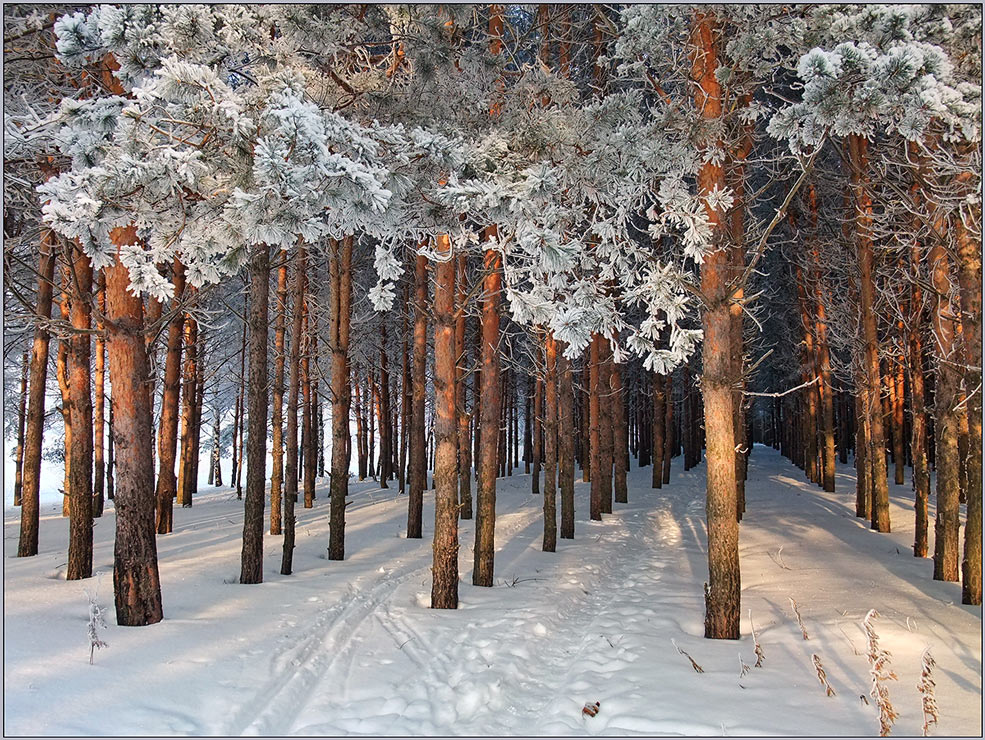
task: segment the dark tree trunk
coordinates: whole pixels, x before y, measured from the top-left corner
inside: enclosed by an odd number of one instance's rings
[[[343,560],[344,553],[345,510],[351,454],[351,442],[349,429],[350,411],[349,351],[352,283],[352,236],[347,236],[341,242],[332,241],[329,263],[330,288],[329,305],[329,347],[331,354],[332,444],[330,492],[330,536],[328,556],[330,560]]]
[[[542,408],[543,404],[543,381],[539,376],[534,378],[534,388],[531,426],[532,442],[532,463],[531,494],[540,494],[540,478],[543,454],[542,420],[543,416]]]
[[[463,253],[457,257],[457,312],[455,333],[457,374],[456,379],[456,396],[457,402],[459,501],[461,519],[472,519],[472,447],[470,435],[470,423],[471,419],[466,407],[467,399],[467,377],[466,370],[468,363],[466,344],[466,257]]]
[[[90,577],[92,573],[93,541],[92,492],[93,421],[90,390],[91,378],[91,341],[88,331],[91,325],[92,267],[90,261],[77,246],[70,250],[72,280],[71,321],[75,333],[70,341],[70,386],[73,435],[71,450],[71,469],[70,492],[71,502],[68,556],[66,580],[76,580]]]
[[[261,583],[263,579],[263,540],[265,500],[267,417],[268,400],[267,389],[267,345],[269,274],[269,249],[265,243],[254,247],[250,268],[249,353],[249,366],[250,380],[247,397],[248,431],[247,478],[240,582],[244,584]]]
[[[668,374],[664,377],[665,397],[664,437],[663,470],[663,483],[666,485],[670,483],[671,461],[676,442],[675,435],[673,389],[673,374]]]
[[[545,361],[544,394],[545,406],[543,416],[544,438],[544,529],[542,550],[546,552],[555,552],[557,536],[557,503],[557,443],[558,431],[557,427],[558,411],[557,388],[557,343],[551,332],[545,336]]]
[[[24,455],[24,445],[27,399],[27,385],[29,369],[29,352],[24,352],[22,358],[22,368],[18,409],[17,443],[15,455],[15,465],[14,506],[21,506],[22,474]]]
[[[849,139],[849,159],[855,207],[854,219],[860,266],[860,306],[864,338],[864,363],[869,403],[866,411],[869,427],[868,440],[872,495],[872,528],[882,532],[891,532],[886,464],[886,444],[879,396],[881,385],[878,350],[877,318],[875,308],[875,287],[873,275],[873,248],[871,234],[872,206],[867,184],[867,141],[863,138],[853,134]]]
[[[435,446],[434,484],[435,490],[435,528],[433,546],[431,608],[454,609],[458,607],[458,532],[457,471],[456,376],[456,354],[454,305],[456,265],[448,235],[439,235],[437,239],[437,251],[445,258],[437,262],[434,301],[434,350],[435,420],[434,424]]]
[[[296,529],[295,510],[298,497],[298,403],[300,390],[300,360],[305,282],[307,268],[306,251],[303,245],[298,245],[294,261],[294,284],[292,290],[291,333],[287,358],[287,366],[289,373],[286,418],[283,511],[283,528],[284,536],[280,574],[289,576],[292,572]],[[345,420],[348,425],[348,415]]]
[[[312,368],[316,366],[317,348],[316,339],[317,327],[311,293],[309,292],[305,310],[306,338],[302,363],[303,391],[302,446],[304,450],[303,463],[304,508],[313,508],[317,453],[315,447],[314,421],[313,374]]]
[[[39,499],[40,468],[45,411],[45,396],[49,348],[49,337],[48,324],[51,314],[55,261],[56,234],[49,229],[43,227],[39,247],[38,287],[35,314],[37,318],[32,348],[24,450],[23,479],[21,493],[21,519],[17,557],[36,556],[38,549]]]
[[[612,373],[612,355],[609,339],[600,336],[599,401],[599,454],[600,466],[597,470],[597,476],[600,480],[602,513],[613,513],[613,485],[614,435]]]
[[[602,488],[601,481],[601,448],[600,439],[601,435],[600,402],[600,353],[602,338],[599,334],[593,334],[589,350],[588,364],[590,377],[588,413],[589,419],[589,438],[591,478],[590,501],[590,519],[600,521],[603,510]]]
[[[614,498],[617,503],[628,503],[627,472],[629,468],[627,426],[624,405],[624,399],[622,373],[621,365],[610,360],[611,384],[612,388],[611,393],[610,411],[613,422],[613,436]]]
[[[105,315],[105,275],[101,269],[98,274],[97,287],[97,303],[100,317],[96,322],[94,400],[94,419],[93,430],[94,436],[93,517],[101,517],[104,509],[105,487],[105,461],[104,457],[105,437],[105,377],[106,363],[105,326],[101,317]]]
[[[558,402],[559,406],[559,454],[561,513],[560,535],[562,539],[573,539],[575,527],[574,506],[574,421],[573,417],[574,397],[572,363],[563,355],[563,347],[558,359],[560,385]]]
[[[428,294],[427,257],[417,254],[415,265],[414,329],[412,383],[412,413],[410,443],[410,491],[408,505],[407,538],[422,538],[423,492],[426,486],[427,451],[425,433],[425,411],[427,344],[427,316]]]
[[[490,249],[485,252],[481,329],[481,395],[480,412],[481,442],[478,463],[478,477],[476,501],[476,520],[474,556],[473,585],[489,587],[493,586],[495,523],[497,448],[497,434],[500,416],[499,339],[499,305],[502,282],[501,256],[497,251]],[[498,236],[498,229],[494,225],[486,228],[484,238],[490,241]]]
[[[283,405],[285,370],[285,346],[287,303],[287,276],[288,250],[280,250],[280,262],[277,273],[276,312],[274,327],[274,379],[272,389],[272,398],[273,402],[271,423],[272,429],[272,467],[270,497],[271,502],[270,525],[270,535],[279,535],[282,531],[282,503],[284,472],[284,440]]]
[[[663,464],[664,450],[666,443],[665,439],[666,391],[666,376],[654,372],[652,384],[653,403],[652,408],[653,417],[652,422],[652,461],[651,487],[658,489],[662,487],[663,479]]]
[[[158,622],[163,618],[154,521],[155,498],[153,469],[150,464],[152,444],[151,430],[152,408],[147,386],[151,375],[144,334],[144,318],[142,301],[128,292],[129,275],[117,256],[114,265],[105,269],[110,380],[113,392],[110,419],[113,448],[118,450],[117,464],[119,484],[114,493],[116,528],[113,577],[117,623],[122,626],[142,626]],[[114,244],[119,246],[137,243],[136,228],[130,227],[114,229],[111,235]]]

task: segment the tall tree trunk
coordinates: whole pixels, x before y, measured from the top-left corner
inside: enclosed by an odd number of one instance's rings
[[[36,304],[36,323],[32,348],[24,450],[23,479],[21,493],[21,518],[17,557],[36,556],[38,549],[39,499],[40,468],[45,411],[45,397],[49,348],[49,336],[48,326],[51,314],[57,236],[50,229],[42,228],[39,251],[38,284]]]
[[[109,409],[107,433],[108,434],[107,449],[106,480],[106,496],[108,500],[114,500],[115,493],[114,480],[115,469],[113,424],[114,420],[113,411],[112,396],[108,402]]]
[[[811,252],[813,273],[813,292],[815,308],[815,323],[817,367],[820,378],[818,388],[820,404],[820,430],[822,442],[822,470],[821,479],[823,490],[830,492],[835,492],[835,434],[834,411],[834,392],[832,381],[830,349],[823,288],[821,278],[821,266],[818,248],[816,242],[812,244]],[[812,230],[816,229],[817,207],[816,189],[812,186],[808,192]]]
[[[573,373],[571,363],[563,353],[563,345],[558,359],[559,369],[559,411],[558,415],[559,423],[558,435],[559,439],[559,480],[561,504],[561,514],[560,535],[561,539],[573,539],[575,527],[574,506],[574,400]]]
[[[27,387],[29,368],[29,353],[25,351],[22,357],[22,371],[20,385],[18,412],[17,443],[15,455],[15,465],[14,506],[21,506],[23,459],[24,461],[24,445],[27,399]]]
[[[873,273],[873,248],[871,235],[872,207],[871,198],[867,186],[867,140],[853,134],[849,138],[848,149],[855,206],[855,232],[858,248],[860,268],[860,307],[864,340],[864,364],[869,400],[866,416],[870,427],[869,436],[872,496],[873,505],[872,528],[882,532],[891,532],[886,461],[886,447],[880,400],[881,381],[878,350],[877,319],[875,309],[875,287]]]
[[[904,485],[904,467],[905,463],[904,442],[904,380],[903,375],[904,361],[901,353],[897,359],[895,365],[891,365],[891,375],[890,382],[893,388],[892,398],[893,402],[893,420],[894,436],[893,440],[895,469],[894,474],[894,482],[898,485]],[[898,325],[901,341],[905,341],[905,334],[901,320]]]
[[[271,502],[270,523],[270,535],[279,535],[282,531],[282,501],[284,474],[284,441],[283,406],[285,367],[285,347],[287,304],[287,276],[288,253],[286,249],[281,249],[277,275],[276,312],[274,326],[274,380],[272,390],[273,405],[271,422],[272,430],[272,467],[270,497]]]
[[[221,456],[221,421],[218,406],[215,409],[212,444],[213,444],[212,452],[213,484],[217,487],[222,487]]]
[[[467,410],[467,369],[468,361],[466,342],[466,255],[462,254],[457,257],[456,289],[457,293],[457,311],[455,331],[457,376],[456,383],[458,438],[459,511],[461,518],[467,520],[472,518],[472,448],[470,434],[470,415]]]
[[[192,457],[198,453],[194,448],[194,407],[196,388],[197,345],[198,323],[190,314],[186,314],[184,324],[184,349],[185,359],[181,393],[182,397],[181,426],[181,452],[177,482],[177,503],[185,507],[192,507]]]
[[[589,387],[589,437],[591,477],[590,500],[590,519],[600,521],[603,508],[601,473],[602,468],[600,439],[601,435],[600,400],[600,361],[602,337],[597,334],[593,334],[590,342],[588,362],[590,376]]]
[[[380,462],[381,466],[380,481],[380,488],[388,488],[388,482],[392,476],[392,438],[390,394],[389,390],[390,384],[386,346],[386,327],[385,322],[381,325],[380,372],[378,415],[378,424],[380,432]]]
[[[151,434],[152,408],[147,386],[151,375],[144,334],[144,317],[142,300],[128,293],[129,275],[117,256],[113,265],[105,268],[110,380],[113,392],[110,419],[113,447],[119,452],[116,461],[119,482],[114,493],[116,528],[113,577],[117,623],[122,626],[141,626],[158,622],[163,618],[154,521],[155,499],[153,468],[149,464],[152,447]],[[116,247],[137,243],[136,227],[113,229],[111,237]]]
[[[908,361],[911,395],[911,444],[913,467],[912,475],[915,498],[915,523],[914,556],[921,558],[928,556],[928,506],[930,494],[930,475],[927,456],[927,423],[922,341],[923,311],[922,290],[918,281],[913,280],[910,297],[911,313],[908,342]],[[912,269],[917,270],[919,262],[919,246],[912,249]]]
[[[177,493],[177,480],[175,474],[180,393],[182,343],[184,315],[180,307],[185,285],[185,268],[179,260],[175,258],[173,270],[174,297],[171,308],[174,314],[169,321],[161,406],[160,429],[158,438],[159,452],[159,469],[156,492],[157,504],[157,534],[165,534],[173,531],[173,503]]]
[[[423,491],[426,487],[427,454],[425,432],[425,411],[427,344],[427,315],[428,293],[427,258],[419,253],[416,257],[414,285],[415,289],[414,309],[411,428],[410,441],[410,491],[408,505],[408,517],[407,538],[422,538]]]
[[[669,373],[664,377],[665,393],[666,399],[665,403],[664,432],[663,475],[663,483],[666,485],[670,483],[671,463],[676,442],[675,435],[673,389],[673,374]]]
[[[545,405],[543,417],[544,435],[544,517],[543,552],[556,552],[557,528],[557,439],[558,435],[557,362],[557,343],[551,331],[545,335],[545,362],[544,393]]]
[[[610,360],[612,392],[610,406],[613,422],[614,499],[618,503],[628,503],[627,473],[629,464],[627,426],[624,405],[624,400],[622,373],[621,365]]]
[[[96,297],[99,317],[96,322],[95,357],[93,441],[94,448],[93,493],[93,517],[101,517],[104,510],[105,486],[105,461],[104,457],[105,437],[105,363],[106,359],[105,326],[102,318],[105,314],[105,274],[101,269],[98,274]]]
[[[349,352],[352,284],[352,236],[347,236],[341,241],[332,241],[329,263],[330,296],[329,301],[329,348],[331,355],[332,441],[330,493],[330,537],[328,555],[330,560],[343,560],[344,554],[345,500],[347,495],[351,447],[349,427],[350,406]]]
[[[70,517],[71,492],[71,472],[73,432],[71,407],[72,403],[70,378],[71,346],[69,338],[61,337],[59,341],[56,363],[56,376],[62,401],[61,412],[63,427],[64,460],[62,492],[63,496],[62,517]],[[70,243],[63,242],[64,263],[62,268],[59,310],[62,320],[66,325],[71,323],[70,272]]]
[[[244,322],[243,327],[240,357],[239,392],[238,438],[239,442],[237,452],[238,456],[236,466],[235,484],[237,493],[237,499],[242,499],[242,482],[245,442],[245,418],[247,414],[246,385],[246,362],[247,332],[248,322]]]
[[[481,443],[478,461],[478,479],[476,497],[476,516],[473,585],[491,587],[493,583],[494,561],[496,482],[498,425],[500,416],[499,325],[499,304],[502,287],[502,269],[500,253],[493,249],[487,249],[484,256],[484,271],[481,328],[481,392],[480,411]],[[485,228],[485,242],[498,238],[498,229],[494,224]],[[499,33],[502,34],[502,20],[499,16]]]
[[[284,536],[282,554],[281,575],[292,574],[296,526],[295,511],[298,494],[298,406],[300,382],[300,356],[307,258],[305,247],[299,243],[294,260],[294,281],[292,293],[291,333],[287,361],[289,374],[286,419],[283,509],[283,528]],[[337,451],[333,444],[333,460]],[[348,427],[348,414],[344,421]]]
[[[411,424],[411,384],[410,359],[408,341],[407,310],[402,314],[402,357],[401,380],[401,428],[400,455],[398,477],[398,486],[401,494],[405,492],[407,473],[409,438],[409,431]],[[403,305],[409,310],[409,289],[405,288]]]
[[[597,471],[597,476],[600,480],[602,513],[613,513],[613,476],[614,442],[613,395],[611,382],[612,354],[608,338],[601,336],[600,346],[599,391],[600,396],[599,433],[599,454],[600,466]]]
[[[718,249],[705,257],[701,270],[701,289],[707,304],[701,318],[704,332],[702,385],[707,452],[707,472],[706,477],[709,580],[706,590],[705,638],[739,639],[740,586],[733,407],[731,384],[732,369],[729,355],[731,327],[728,280],[730,263],[728,251]],[[722,115],[721,92],[716,73],[718,67],[716,35],[720,32],[713,15],[696,10],[693,28],[695,52],[692,64],[692,77],[698,84],[695,94],[695,103],[706,120],[717,120]],[[724,190],[725,180],[721,166],[707,161],[698,172],[698,192],[705,196],[717,189]],[[721,213],[705,205],[712,231],[719,231]]]
[[[457,490],[458,477],[457,450],[456,397],[455,284],[456,263],[448,235],[437,236],[437,252],[444,258],[437,261],[434,300],[434,318],[435,452],[434,480],[435,494],[435,532],[434,530],[431,608],[454,609],[458,607],[458,513]]]
[[[540,480],[543,457],[543,437],[542,432],[543,410],[543,380],[538,374],[534,379],[534,388],[531,425],[532,443],[532,465],[531,494],[540,494]]]
[[[980,240],[975,240],[961,218],[954,218],[954,228],[957,244],[958,273],[964,343],[966,404],[969,427],[967,469],[967,513],[962,570],[962,604],[982,605],[982,329],[982,249]],[[975,214],[980,225],[980,207]]]
[[[266,244],[255,245],[250,267],[249,354],[250,380],[247,399],[248,428],[247,477],[240,583],[249,584],[263,582],[263,540],[265,499],[267,411],[268,406],[267,383],[267,345],[269,274],[269,249]]]
[[[66,580],[76,580],[90,577],[92,573],[93,541],[92,500],[92,472],[93,438],[91,387],[91,340],[88,332],[91,326],[92,264],[77,245],[70,251],[72,296],[71,305],[71,321],[75,333],[70,342],[71,361],[70,367],[71,410],[73,431],[70,490],[71,502],[68,558]]]
[[[663,479],[663,461],[665,442],[665,406],[666,402],[665,381],[665,376],[654,372],[652,386],[652,412],[653,416],[652,423],[652,456],[651,487],[658,489],[662,487]]]
[[[582,386],[580,395],[581,403],[581,422],[580,433],[582,464],[582,481],[587,483],[591,481],[592,444],[591,421],[592,417],[591,410],[591,349],[584,356],[582,375]]]
[[[190,478],[191,492],[198,493],[199,467],[200,461],[202,414],[204,404],[205,376],[205,363],[206,331],[204,327],[200,327],[197,338],[197,356],[195,380],[196,391],[193,412],[193,454],[191,460],[191,474]]]
[[[310,291],[307,296],[304,314],[305,323],[304,332],[302,364],[302,447],[303,451],[302,473],[304,497],[303,507],[307,509],[313,507],[314,493],[314,476],[317,459],[315,452],[313,418],[313,402],[312,355],[314,351],[314,314],[312,310],[312,297]]]

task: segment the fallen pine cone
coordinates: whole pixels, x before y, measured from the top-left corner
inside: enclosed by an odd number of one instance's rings
[[[595,717],[600,709],[600,702],[597,701],[593,703],[587,703],[583,708],[582,713],[590,717]]]

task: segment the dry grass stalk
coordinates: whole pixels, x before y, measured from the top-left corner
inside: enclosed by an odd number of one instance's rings
[[[672,643],[679,653],[686,657],[690,662],[692,666],[696,673],[703,673],[704,669],[685,651],[679,647],[676,643],[676,641],[672,640]]]
[[[868,612],[862,623],[867,639],[867,656],[870,666],[870,672],[872,683],[870,694],[878,706],[880,715],[880,736],[884,737],[889,735],[892,726],[898,716],[891,702],[886,682],[890,680],[897,680],[897,676],[890,668],[891,653],[880,647],[878,636],[873,627],[872,620],[879,616],[874,608]]]
[[[794,612],[804,640],[810,640],[798,606],[796,602],[792,597],[788,597]]]
[[[824,688],[828,697],[835,696],[836,693],[827,680],[826,673],[823,667],[819,656],[815,652],[811,657],[814,666],[816,670],[819,681]]]
[[[936,684],[932,677],[932,672],[936,663],[928,646],[922,654],[922,672],[917,688],[921,695],[922,708],[924,719],[922,733],[925,737],[929,735],[930,726],[939,723],[939,712],[934,691]]]

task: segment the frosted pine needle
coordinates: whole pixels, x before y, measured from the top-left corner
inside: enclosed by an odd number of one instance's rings
[[[932,671],[936,664],[928,646],[922,654],[922,672],[917,688],[921,695],[922,710],[924,718],[922,733],[925,737],[929,735],[930,726],[939,723],[939,712],[934,691],[935,687],[935,682],[932,677]]]
[[[867,656],[870,666],[870,672],[872,684],[870,694],[878,706],[880,715],[880,736],[888,736],[892,726],[898,716],[891,703],[886,682],[890,680],[896,680],[897,676],[890,668],[891,653],[880,647],[878,636],[873,627],[872,620],[879,616],[874,608],[868,612],[862,623],[867,639]]]

